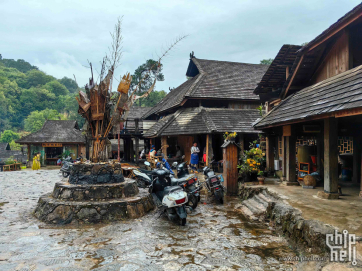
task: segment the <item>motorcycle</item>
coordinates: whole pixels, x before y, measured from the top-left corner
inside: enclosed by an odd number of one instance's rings
[[[164,169],[158,169],[153,172],[153,174],[155,177],[152,182],[149,188],[149,193],[151,193],[155,201],[157,206],[163,209],[163,210],[171,221],[179,220],[181,225],[184,226],[186,223],[187,214],[186,209],[187,207],[185,206],[188,201],[187,193],[179,186],[171,186],[167,177],[170,173]]]
[[[60,172],[64,178],[66,178],[70,175],[72,164],[73,166],[73,161],[71,157],[72,156],[68,156],[68,157],[64,159],[62,163],[63,163],[62,168],[61,166]],[[77,158],[76,158],[75,162],[82,161],[84,157],[80,156]]]
[[[189,172],[187,166],[187,162],[179,163],[175,162],[171,165],[176,169],[177,173],[177,178],[176,178],[172,176],[171,179],[171,184],[172,186],[177,185],[182,185],[185,189],[186,193],[187,191],[189,201],[188,202],[188,206],[192,207],[192,210],[196,208],[200,199],[200,191],[202,188],[198,179],[196,175],[194,174],[189,174]]]
[[[137,182],[138,187],[142,188],[146,188],[150,186],[151,185],[156,174],[155,175],[154,170],[150,170],[144,169],[138,168],[140,169],[133,169],[133,173],[135,178]]]
[[[184,189],[187,194],[188,198],[187,205],[193,209],[197,207],[198,203],[200,200],[200,193],[201,187],[195,174],[185,174],[189,171],[183,169],[184,163],[180,164],[178,168],[178,173],[182,178],[175,178],[169,170],[164,168],[162,163],[160,163],[155,170],[135,169],[134,168],[133,173],[137,182],[138,187],[143,188],[149,187],[153,181],[156,176],[157,178],[157,173],[156,173],[158,169],[166,171],[165,179],[169,182],[170,186],[178,186]]]
[[[215,175],[214,171],[212,170],[206,166],[206,167],[203,168],[203,172],[206,178],[206,179],[205,183],[206,187],[211,194],[215,196],[216,200],[218,200],[222,205],[224,201],[224,194],[225,188],[222,184],[224,181],[222,175]]]
[[[63,164],[60,170],[60,172],[64,178],[67,178],[70,174],[71,168],[73,164],[73,161],[71,157],[69,156],[63,160]]]

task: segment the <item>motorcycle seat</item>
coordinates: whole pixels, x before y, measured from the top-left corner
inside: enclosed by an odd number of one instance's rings
[[[193,175],[191,174],[190,174],[186,176],[181,178],[177,178],[171,177],[171,186],[181,185],[182,184],[188,181],[188,179]]]
[[[178,190],[183,190],[181,189],[183,188],[179,187],[168,186],[164,188],[164,190],[165,194],[166,194],[177,191]]]
[[[166,176],[169,172],[163,169],[159,170],[156,170],[152,171],[152,175],[161,176]]]

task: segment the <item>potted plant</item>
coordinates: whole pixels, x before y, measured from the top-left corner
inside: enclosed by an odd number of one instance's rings
[[[224,139],[225,141],[229,141],[234,142],[237,135],[237,134],[236,132],[230,133],[226,132],[224,135]]]
[[[239,165],[238,164],[239,174],[243,176],[245,181],[256,181],[257,176],[261,170],[263,163],[264,158],[264,154],[261,149],[256,147],[256,141],[255,141],[250,144],[250,150],[244,150],[241,156],[241,161]]]
[[[258,173],[258,177],[257,178],[259,182],[260,185],[264,185],[264,179],[265,181],[264,172],[263,171],[259,171]]]

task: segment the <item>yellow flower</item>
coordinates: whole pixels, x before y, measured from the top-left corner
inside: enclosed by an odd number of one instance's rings
[[[249,164],[250,168],[251,167],[255,166],[253,164]]]
[[[254,166],[256,163],[256,161],[253,161]]]

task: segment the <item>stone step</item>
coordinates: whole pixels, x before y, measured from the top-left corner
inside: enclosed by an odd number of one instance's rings
[[[125,181],[120,183],[102,184],[78,185],[71,184],[64,182],[59,182],[55,184],[54,189],[52,194],[53,198],[61,200],[70,201],[107,201],[116,199],[121,198],[133,197],[137,195],[140,191],[135,180],[125,178]]]
[[[238,209],[238,211],[242,213],[247,219],[255,221],[258,220],[258,219],[248,207],[244,205],[241,205]]]
[[[151,210],[153,210],[155,206],[152,196],[144,191],[141,193],[133,197],[115,199],[104,201],[70,201],[55,199],[49,194],[44,195],[40,197],[36,208],[34,214],[37,218],[47,223],[58,224],[65,224],[73,222],[88,223],[94,223],[116,221],[141,217]]]
[[[270,197],[268,194],[260,193],[258,196],[265,201],[269,203],[270,202],[272,202],[275,201],[271,198]]]
[[[265,211],[268,206],[268,201],[266,201],[262,196],[261,198],[260,194],[254,196],[255,201],[261,204],[265,209]]]
[[[242,204],[246,206],[249,210],[253,212],[254,215],[258,215],[263,213],[265,210],[265,208],[261,207],[260,206],[255,200],[251,199],[250,199],[242,202]]]

